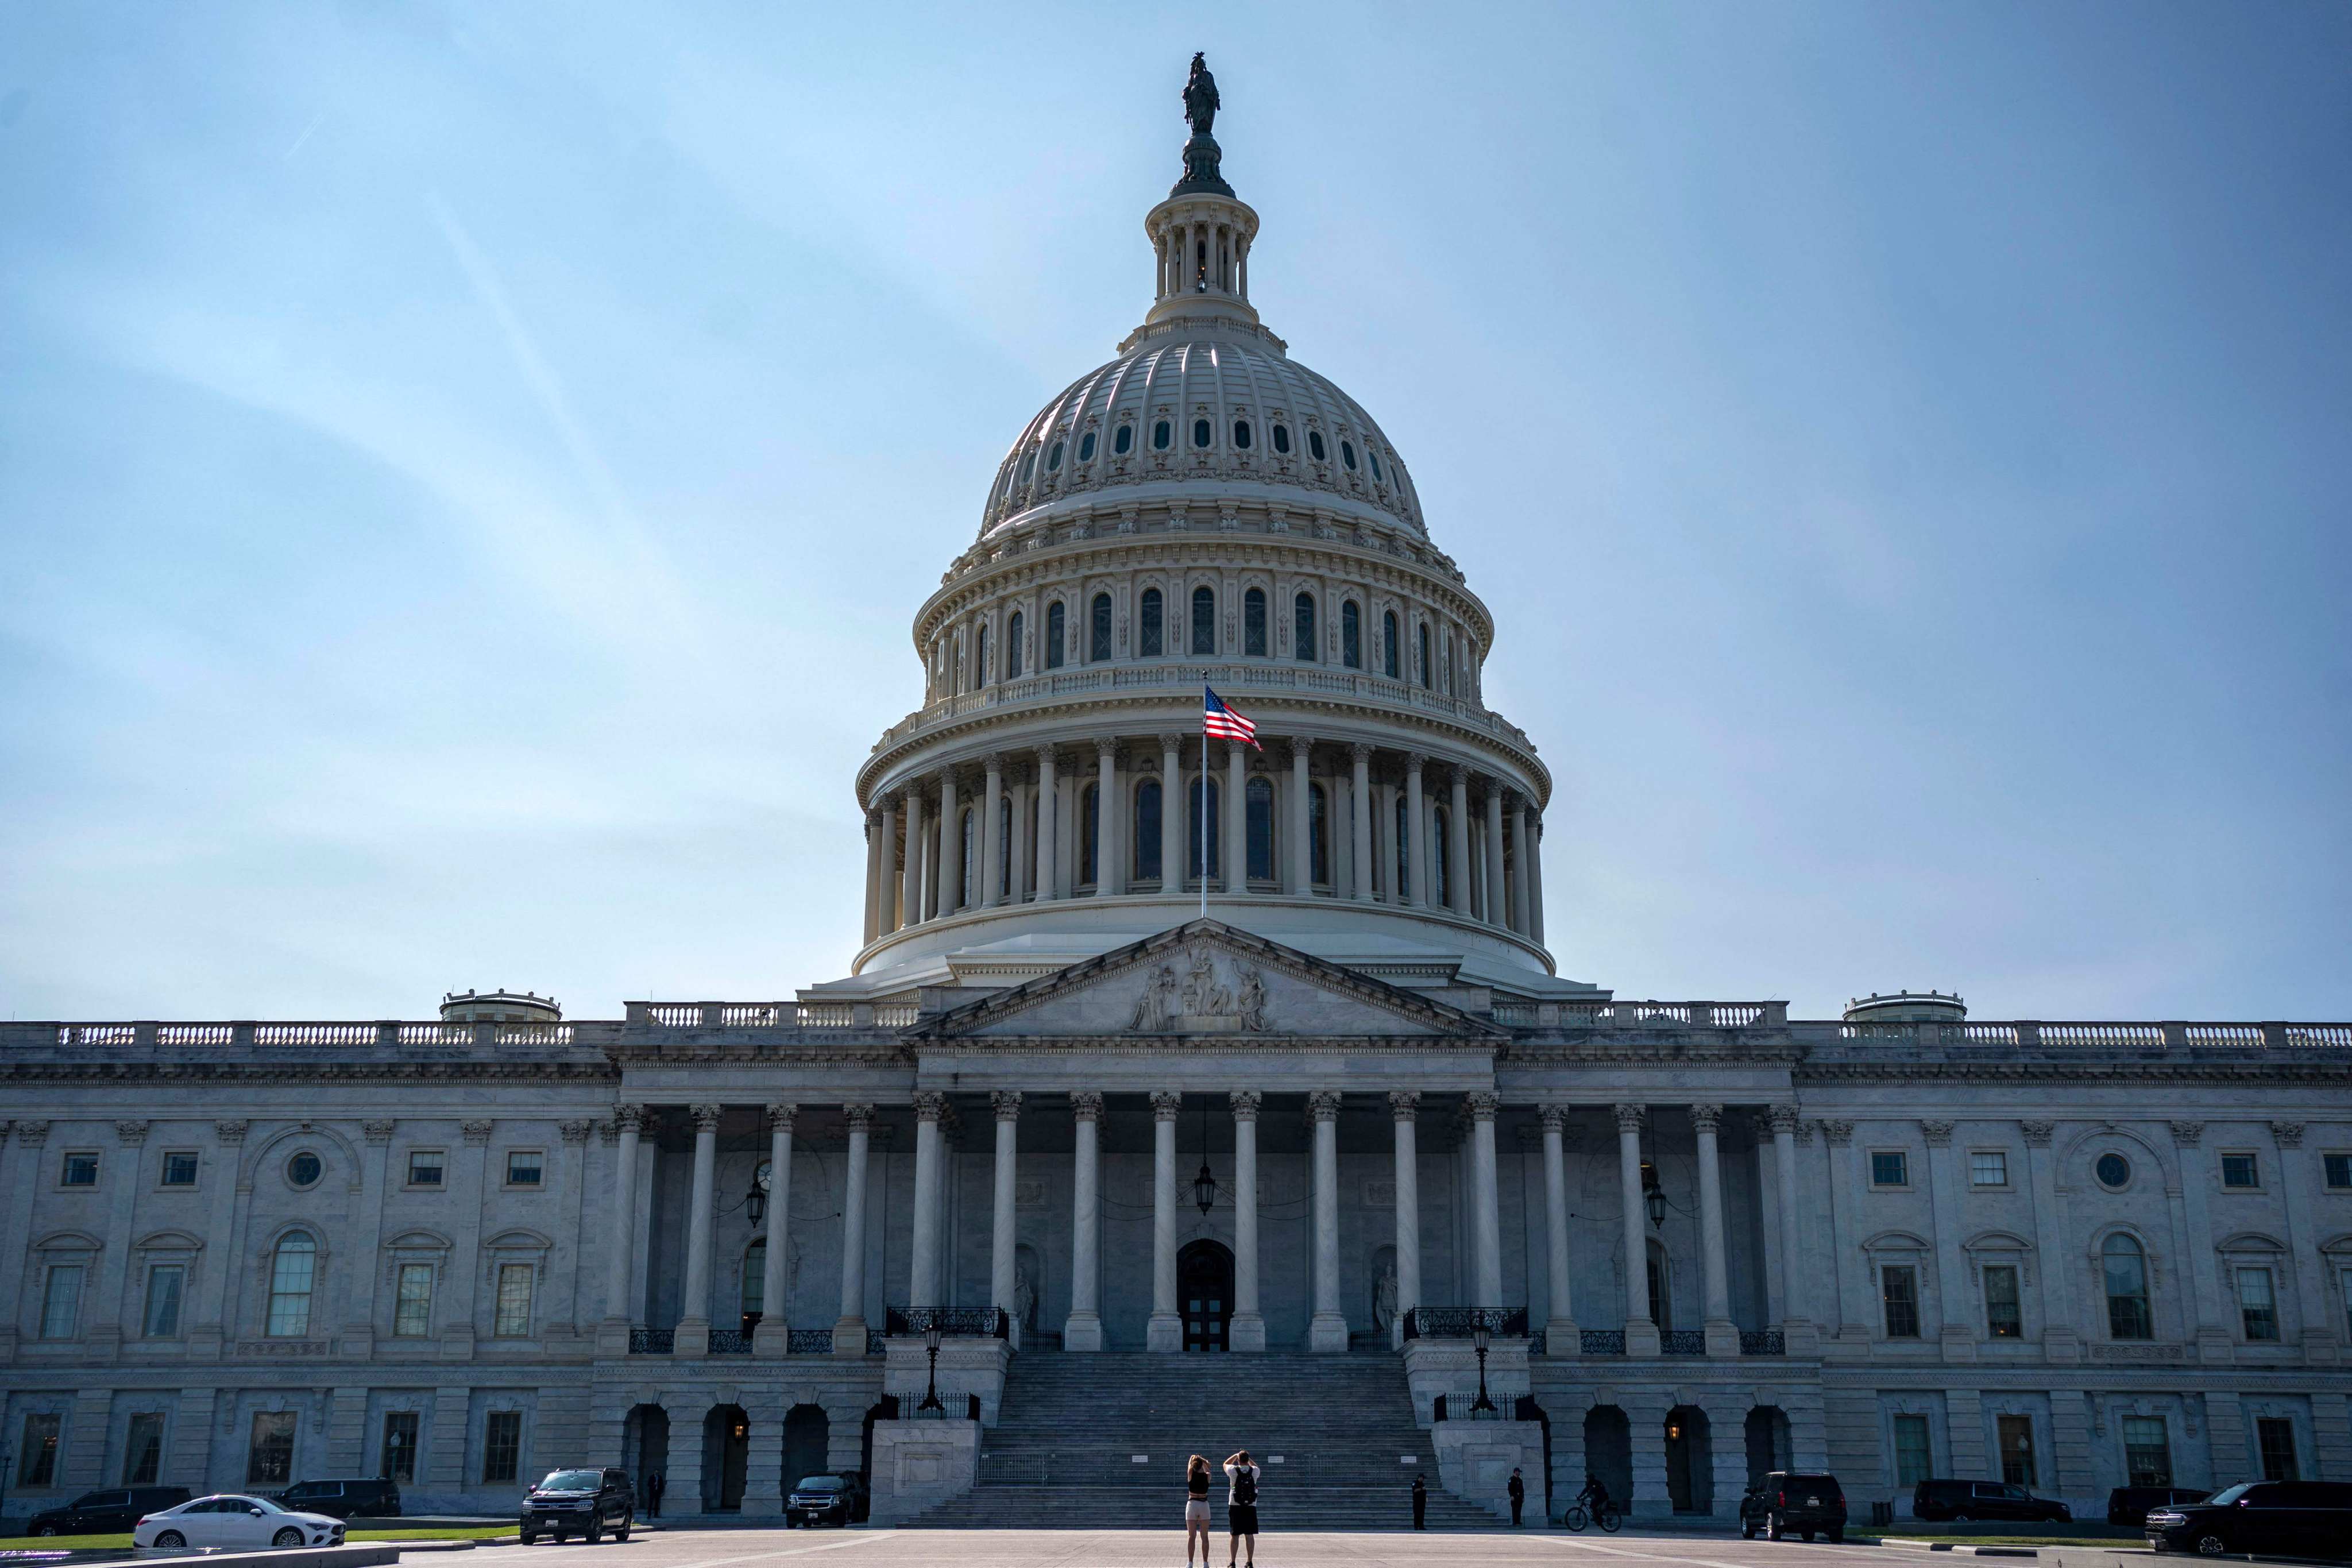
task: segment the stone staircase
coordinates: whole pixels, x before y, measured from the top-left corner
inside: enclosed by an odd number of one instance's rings
[[[1015,1357],[1007,1376],[998,1425],[982,1432],[975,1487],[910,1521],[920,1528],[1076,1528],[1182,1530],[1184,1461],[1197,1452],[1215,1466],[1243,1447],[1263,1466],[1259,1515],[1265,1532],[1410,1529],[1410,1482],[1417,1471],[1429,1481],[1428,1526],[1433,1530],[1493,1529],[1493,1514],[1443,1489],[1429,1435],[1415,1425],[1402,1366],[1390,1352],[1339,1355],[1102,1352],[1073,1354],[1033,1351]],[[1222,1550],[1225,1529],[1225,1483],[1220,1468],[1212,1489],[1212,1532]]]

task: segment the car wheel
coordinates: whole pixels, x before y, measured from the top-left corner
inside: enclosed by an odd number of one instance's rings
[[[2198,1536],[2195,1542],[2196,1549],[2200,1555],[2221,1555],[2229,1550],[2227,1542],[2221,1535],[2213,1531],[2208,1531]]]
[[[1833,1527],[1827,1531],[1827,1541],[1833,1544],[1843,1544],[1844,1537],[1844,1532],[1843,1527]]]
[[[615,1539],[623,1543],[628,1541],[634,1523],[634,1513],[625,1513],[615,1529]]]
[[[585,1529],[583,1539],[586,1542],[593,1544],[601,1542],[604,1533],[602,1518],[600,1516],[592,1518]]]
[[[1958,1511],[1950,1516],[1953,1522],[1968,1523],[1972,1521],[1972,1517],[1968,1511]]]
[[[1777,1542],[1784,1539],[1784,1523],[1779,1516],[1768,1516],[1767,1526],[1767,1539]]]
[[[272,1537],[272,1546],[280,1549],[300,1546],[303,1542],[303,1533],[299,1528],[288,1527],[278,1530]]]
[[[1755,1528],[1752,1523],[1743,1520],[1741,1529],[1741,1539],[1746,1540],[1754,1540],[1756,1532]]]
[[[535,1544],[538,1538],[536,1532],[527,1531],[520,1531],[519,1537],[520,1542],[527,1546]]]
[[[58,1534],[58,1526],[48,1523],[45,1523],[32,1531],[36,1537],[53,1537]]]
[[[1814,1541],[1816,1532],[1811,1530],[1805,1530],[1801,1532],[1801,1540],[1809,1544]]]
[[[186,1542],[184,1535],[177,1531],[165,1531],[158,1534],[154,1543],[156,1547],[165,1549],[178,1549],[184,1548]]]

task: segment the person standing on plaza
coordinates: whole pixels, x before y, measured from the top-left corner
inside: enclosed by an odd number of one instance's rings
[[[1197,1535],[1202,1568],[1209,1568],[1211,1551],[1210,1531],[1211,1520],[1208,1495],[1212,1481],[1212,1470],[1204,1457],[1195,1454],[1188,1461],[1186,1486],[1185,1517],[1188,1568],[1193,1563],[1193,1545]]]
[[[1526,1490],[1520,1469],[1516,1467],[1510,1476],[1507,1489],[1510,1505],[1511,1521],[1514,1527],[1522,1526],[1522,1513]]]
[[[648,1519],[659,1519],[662,1498],[666,1489],[666,1477],[661,1471],[655,1471],[649,1476],[646,1486],[647,1515]]]
[[[1244,1448],[1225,1461],[1223,1468],[1229,1482],[1228,1514],[1230,1537],[1228,1568],[1235,1568],[1235,1560],[1246,1540],[1247,1551],[1244,1562],[1254,1568],[1255,1538],[1259,1529],[1256,1505],[1261,1470]]]
[[[1416,1472],[1411,1489],[1413,1530],[1424,1531],[1427,1503],[1427,1491],[1425,1477]]]

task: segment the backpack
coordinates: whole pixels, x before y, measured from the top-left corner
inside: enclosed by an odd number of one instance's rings
[[[1236,1503],[1254,1506],[1257,1500],[1256,1479],[1253,1466],[1236,1468],[1232,1489],[1232,1500]]]

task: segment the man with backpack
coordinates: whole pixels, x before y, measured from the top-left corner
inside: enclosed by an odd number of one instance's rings
[[[1244,1448],[1224,1462],[1223,1468],[1229,1481],[1228,1515],[1230,1534],[1228,1568],[1235,1568],[1235,1558],[1240,1555],[1244,1540],[1247,1541],[1247,1553],[1244,1563],[1254,1568],[1255,1538],[1259,1529],[1256,1506],[1261,1468],[1252,1462],[1249,1452]]]

